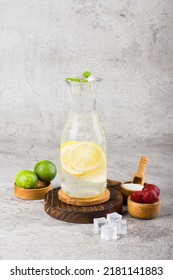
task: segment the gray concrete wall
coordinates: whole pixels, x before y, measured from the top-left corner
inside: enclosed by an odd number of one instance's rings
[[[0,0],[0,139],[11,141],[30,141],[59,143],[61,133],[67,117],[68,109],[68,94],[64,79],[68,76],[75,76],[85,70],[89,70],[103,79],[99,89],[97,104],[98,112],[107,136],[114,137],[135,139],[156,137],[172,139],[173,117],[172,111],[173,105],[172,81],[173,67],[173,0],[157,0],[84,0]]]

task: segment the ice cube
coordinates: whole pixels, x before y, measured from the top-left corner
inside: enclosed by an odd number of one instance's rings
[[[101,227],[101,237],[107,240],[110,240],[117,239],[117,232],[116,227],[111,226],[111,225],[108,224]]]
[[[119,224],[118,231],[119,233],[117,234],[123,234],[123,235],[127,234],[127,220],[120,220],[122,221],[117,224]]]
[[[116,227],[117,231],[117,234],[123,235],[127,234],[127,221],[125,220],[118,220],[114,221],[114,223],[109,224],[114,227]]]
[[[107,224],[108,222],[105,217],[100,217],[102,218],[97,218],[93,219],[94,225],[94,232],[99,233],[101,232],[101,227]]]
[[[107,214],[107,219],[110,224],[114,224],[116,220],[117,221],[122,219],[122,215],[121,215],[116,212],[112,212],[114,213]]]

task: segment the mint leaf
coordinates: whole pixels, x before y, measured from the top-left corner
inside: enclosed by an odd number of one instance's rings
[[[91,72],[87,71],[85,71],[82,75],[83,77],[87,79],[90,75],[91,77]]]
[[[79,82],[88,83],[88,82],[87,78],[91,76],[91,72],[87,71],[85,71],[82,75],[82,77],[80,78],[66,78],[66,81],[77,82]]]
[[[72,81],[76,82],[80,82],[82,81],[78,78],[66,78],[67,81],[71,81],[74,82]]]

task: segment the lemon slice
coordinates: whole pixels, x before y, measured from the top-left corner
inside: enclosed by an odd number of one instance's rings
[[[61,150],[62,150],[67,147],[72,146],[75,144],[79,143],[75,141],[67,141],[69,142],[65,142],[61,144]]]
[[[71,164],[74,170],[77,170],[78,172],[85,173],[96,169],[105,161],[105,157],[103,152],[101,148],[96,144],[92,142],[83,142],[76,144],[73,148],[71,152]]]
[[[70,142],[66,142],[61,145],[61,167],[67,172],[74,175],[79,175],[82,173],[80,172],[79,172],[73,169],[73,168],[71,164],[71,157],[72,147],[78,142],[72,141],[68,141]]]
[[[64,170],[65,170],[69,173],[75,175],[91,175],[91,171],[94,171],[93,175],[100,171],[100,167],[101,167],[105,166],[106,160],[105,156],[101,148],[96,143],[92,142],[67,142],[62,144],[61,149],[61,165]]]

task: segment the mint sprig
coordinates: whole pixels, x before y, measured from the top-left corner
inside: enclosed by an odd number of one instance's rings
[[[78,78],[66,78],[67,81],[77,82],[81,82],[82,81]]]
[[[81,82],[88,83],[88,79],[87,81],[88,77],[89,77],[93,74],[90,73],[92,72],[86,71],[82,73],[82,77],[80,78],[75,78],[77,77],[71,78],[66,78],[66,81],[77,82]]]

